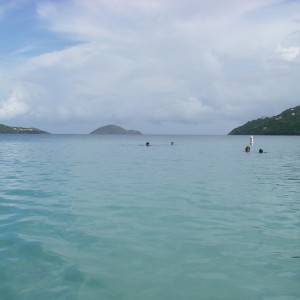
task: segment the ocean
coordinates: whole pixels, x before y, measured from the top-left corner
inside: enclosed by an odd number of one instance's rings
[[[300,136],[255,136],[250,154],[243,150],[249,143],[249,136],[191,136],[157,135],[124,136],[114,135],[0,135],[0,300],[40,300],[44,299],[91,300],[216,300],[293,300],[300,299]],[[260,148],[264,150],[263,154],[257,153]],[[152,146],[145,147],[147,140]]]

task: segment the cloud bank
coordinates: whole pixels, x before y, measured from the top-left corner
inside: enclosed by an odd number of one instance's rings
[[[0,86],[0,120],[30,122],[36,127],[40,124],[48,127],[43,129],[60,133],[67,132],[79,132],[86,133],[106,123],[114,123],[149,133],[225,134],[233,128],[251,119],[279,112],[284,109],[300,104],[298,79],[300,75],[300,4],[296,1],[262,0],[197,1],[145,0],[138,1],[104,0],[32,1],[31,6],[40,30],[66,41],[59,49],[41,47],[40,53],[32,53],[22,49],[32,49],[31,45],[24,45],[8,54],[8,63],[0,65],[0,77],[5,78],[6,86]],[[18,11],[28,8],[22,1],[16,1]],[[6,22],[5,8],[0,11],[0,22]]]

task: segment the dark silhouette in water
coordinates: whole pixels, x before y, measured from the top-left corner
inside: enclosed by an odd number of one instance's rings
[[[250,152],[251,148],[250,150],[250,146],[246,146],[245,148],[245,152]]]

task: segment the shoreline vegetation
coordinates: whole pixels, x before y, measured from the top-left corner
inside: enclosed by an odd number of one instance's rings
[[[13,126],[13,127],[1,124],[0,125],[0,134],[50,134],[49,132],[45,131],[35,128],[17,127]]]
[[[228,135],[300,135],[300,105],[295,107],[287,109],[278,115],[269,117],[262,117],[258,119],[250,121],[241,126],[237,127],[228,133]],[[121,127],[117,125],[111,124],[100,127],[89,133],[90,134],[103,134],[126,135],[142,135],[141,131],[135,130],[128,130]],[[0,124],[0,134],[50,134],[49,132],[36,128],[31,128],[11,126]]]
[[[131,135],[141,135],[143,134],[139,131],[135,130],[127,130],[119,126],[112,124],[104,126],[103,126],[91,132],[90,134],[114,134]]]
[[[255,120],[249,121],[243,125],[236,128],[231,131],[228,135],[300,135],[300,105],[293,108],[289,108],[278,115],[270,117],[263,117]]]

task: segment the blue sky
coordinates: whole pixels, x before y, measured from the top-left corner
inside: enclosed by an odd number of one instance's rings
[[[1,60],[4,61],[12,59],[19,55],[30,57],[31,56],[62,49],[70,44],[65,38],[48,30],[46,26],[41,19],[37,17],[36,8],[36,2],[28,0],[23,2],[20,1],[20,5],[12,6],[6,6],[2,4],[5,10],[0,18],[1,25],[0,30],[0,35],[2,39],[0,50]],[[5,1],[8,3],[15,2],[13,1]]]
[[[114,123],[129,129],[136,129],[145,133],[202,134],[226,134],[232,129],[252,119],[277,114],[286,109],[300,104],[300,1],[268,0],[229,0],[225,1],[211,0],[66,0],[0,0],[0,123],[8,125],[37,127],[54,133],[88,133],[100,126]]]

